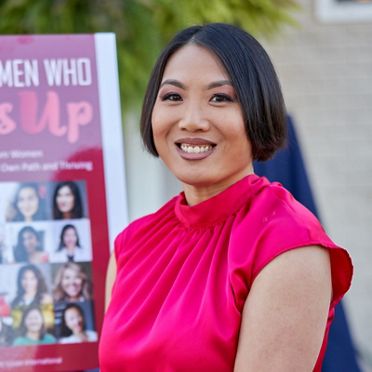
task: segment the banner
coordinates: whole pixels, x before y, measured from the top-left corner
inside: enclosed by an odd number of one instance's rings
[[[12,36],[0,37],[0,370],[41,371],[64,371],[97,368],[97,346],[104,313],[104,292],[106,268],[114,236],[126,223],[126,212],[123,155],[115,46],[113,34],[96,35]]]

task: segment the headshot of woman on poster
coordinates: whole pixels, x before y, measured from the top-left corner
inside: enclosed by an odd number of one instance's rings
[[[15,262],[24,262],[36,264],[45,263],[49,262],[49,257],[47,252],[45,252],[43,244],[43,231],[37,231],[34,227],[30,226],[25,226],[19,230],[17,238],[17,243],[15,247],[13,253]]]
[[[83,311],[86,326],[91,330],[95,329],[94,323],[94,319],[92,295],[92,286],[90,277],[88,275],[88,263],[82,263],[68,262],[57,267],[54,278],[53,300],[54,302],[54,312],[56,333],[59,337],[61,331],[62,317],[63,312],[67,305],[71,303],[77,303]]]
[[[6,220],[10,222],[29,222],[36,221],[45,220],[47,217],[45,209],[45,195],[42,195],[42,192],[45,192],[45,188],[34,182],[30,182],[26,183],[20,183],[15,193],[14,199],[6,213]]]
[[[51,344],[56,343],[56,338],[52,334],[48,333],[45,325],[44,314],[42,310],[39,306],[33,305],[24,310],[19,328],[17,331],[18,336],[14,339],[13,344],[15,346],[23,346],[39,344]]]
[[[83,230],[87,225],[80,225],[81,230],[80,230],[85,238],[85,243],[84,245],[76,224],[67,224],[62,226],[59,235],[58,245],[54,252],[51,255],[51,261],[56,263],[67,262],[88,262],[92,260],[91,252],[91,248],[88,230]]]
[[[45,323],[47,327],[52,327],[54,324],[53,301],[51,294],[49,292],[45,276],[39,267],[33,264],[26,264],[28,265],[21,266],[17,274],[16,285],[16,293],[14,298],[11,302],[13,325],[14,328],[18,328],[24,311],[31,306],[39,306],[42,310]],[[48,266],[50,265],[45,265],[45,270]]]
[[[62,319],[60,337],[59,343],[71,343],[90,342],[97,341],[97,333],[91,329],[87,329],[86,321],[84,312],[80,305],[76,303],[67,304],[63,311],[62,315]]]
[[[57,184],[54,190],[52,200],[52,211],[53,219],[59,220],[62,219],[77,219],[85,217],[85,214],[83,200],[83,196],[81,192],[77,182],[71,181],[66,181]]]

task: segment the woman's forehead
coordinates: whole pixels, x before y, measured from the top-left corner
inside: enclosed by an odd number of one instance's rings
[[[230,80],[228,73],[215,53],[204,47],[191,43],[189,43],[177,50],[169,59],[166,64],[162,78],[162,82],[169,79],[178,80],[187,80],[192,78],[193,80],[206,82],[209,80],[212,82],[218,80]]]

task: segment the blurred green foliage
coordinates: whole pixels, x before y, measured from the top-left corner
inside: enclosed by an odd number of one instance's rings
[[[0,0],[0,34],[33,34],[115,32],[117,39],[121,95],[125,111],[132,110],[140,103],[151,68],[159,52],[166,42],[179,30],[190,25],[211,22],[224,22],[238,25],[255,35],[269,37],[276,34],[283,24],[295,24],[290,14],[299,7],[294,0]]]

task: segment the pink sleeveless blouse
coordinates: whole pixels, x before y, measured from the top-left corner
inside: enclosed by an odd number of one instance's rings
[[[217,195],[197,205],[188,207],[183,193],[172,199],[156,212],[133,222],[117,237],[115,244],[117,275],[112,292],[112,299],[105,317],[99,351],[101,372],[199,372],[212,371],[233,372],[243,307],[253,281],[263,267],[283,252],[309,245],[319,245],[329,250],[332,270],[333,296],[322,347],[314,371],[320,371],[330,325],[334,315],[334,307],[351,285],[352,265],[347,252],[333,243],[324,231],[317,219],[278,183],[270,183],[266,178],[249,175]]]

